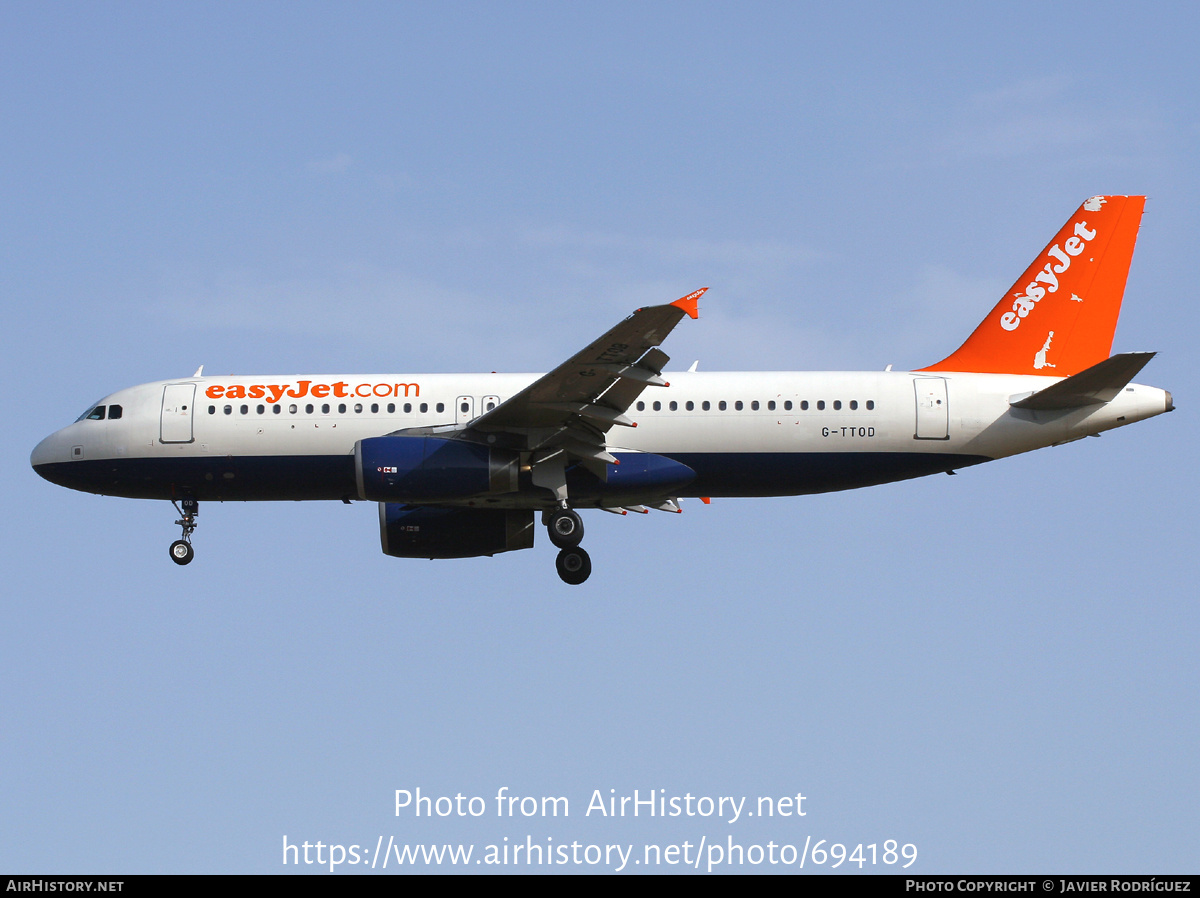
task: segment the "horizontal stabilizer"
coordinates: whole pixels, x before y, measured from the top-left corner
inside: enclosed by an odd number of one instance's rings
[[[1010,405],[1017,408],[1039,410],[1060,410],[1107,403],[1114,399],[1154,356],[1155,352],[1134,352],[1118,354],[1037,392],[1010,400]]]

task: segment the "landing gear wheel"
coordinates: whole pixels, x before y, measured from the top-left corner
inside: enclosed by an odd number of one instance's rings
[[[182,538],[172,543],[169,549],[170,556],[177,565],[186,565],[194,559],[194,551],[190,543],[190,537],[197,527],[196,520],[198,513],[198,501],[193,497],[182,497],[182,510],[179,503],[172,499],[172,503],[182,517],[174,523],[182,527]]]
[[[169,551],[171,559],[177,564],[181,565],[185,565],[191,562],[194,557],[194,551],[191,544],[181,539],[176,541],[171,544]]]
[[[556,568],[561,579],[566,583],[572,585],[579,585],[586,581],[590,575],[592,566],[589,554],[583,548],[573,547],[563,549],[558,555],[556,561]]]
[[[563,508],[553,512],[550,516],[547,526],[551,543],[562,550],[578,546],[584,535],[583,523],[581,517],[574,511],[568,508]]]

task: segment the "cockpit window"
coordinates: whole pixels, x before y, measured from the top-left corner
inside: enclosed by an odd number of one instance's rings
[[[98,405],[91,408],[77,419],[77,421],[88,420],[104,420],[106,410],[106,406],[102,405]]]
[[[108,416],[109,420],[121,419],[123,412],[122,405],[114,404],[108,407]]]

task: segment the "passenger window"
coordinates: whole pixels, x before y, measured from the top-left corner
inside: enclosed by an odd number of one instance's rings
[[[428,412],[428,403],[421,403],[419,407],[420,412],[423,414]]]
[[[379,409],[379,407],[378,403],[372,403],[371,408],[371,412],[374,413],[378,413]]]
[[[760,407],[759,401],[751,401],[751,410],[758,411]]]
[[[436,413],[443,413],[445,410],[445,404],[440,402],[436,404]]]
[[[314,404],[306,404],[305,409],[306,414],[312,414],[314,411]]]
[[[281,405],[275,404],[272,409],[273,413],[277,415],[281,413]]]
[[[678,411],[678,405],[677,401],[671,401],[669,404],[669,409],[672,411]]]
[[[817,402],[817,409],[820,410],[824,410],[825,408],[825,400],[821,400]]]
[[[261,404],[256,406],[256,411],[258,415],[263,415],[265,412],[265,406]]]
[[[851,400],[848,407],[852,410],[857,410],[858,406],[857,400]]]
[[[395,413],[396,407],[394,403],[389,403],[387,406],[387,413],[391,414]]]
[[[835,400],[832,407],[836,410],[840,410],[842,406],[842,402],[839,400]]]
[[[338,405],[338,413],[342,414],[346,413],[347,407],[343,402]]]
[[[470,408],[470,404],[464,401],[460,405],[460,411],[465,414],[469,412]]]
[[[223,409],[225,415],[232,415],[232,405],[225,405]]]
[[[355,414],[361,414],[363,410],[363,405],[360,403],[356,403],[354,407]]]
[[[727,410],[727,401],[721,400],[718,405],[719,410],[723,411]]]
[[[690,400],[686,402],[686,410],[690,411],[694,411],[694,402]]]
[[[208,412],[210,415],[214,415],[216,413],[216,409],[215,405],[210,405],[208,408]]]
[[[645,401],[638,401],[636,407],[638,411],[645,411]]]
[[[776,402],[773,400],[768,401],[768,410],[772,411],[776,411]]]
[[[496,403],[493,401],[488,401],[486,405],[486,410],[489,411],[493,410],[496,406]]]
[[[108,407],[108,416],[109,420],[121,419],[123,412],[122,405],[113,404]]]
[[[298,406],[295,404],[289,404],[289,414],[296,414],[298,410]]]
[[[661,411],[661,402],[656,400],[653,404],[653,410],[657,411]]]
[[[329,414],[330,410],[330,405],[327,403],[322,405],[322,414]]]
[[[412,403],[404,403],[404,413],[409,415],[412,411]]]
[[[869,410],[873,410],[875,406],[874,400],[868,400],[865,407]]]
[[[809,408],[809,401],[805,400],[801,402],[801,410],[807,411]],[[790,403],[788,403],[786,407],[790,408]]]
[[[240,406],[240,414],[245,415],[249,413],[249,406],[244,404]]]
[[[702,410],[706,411],[710,410],[711,406],[710,401],[702,401]]]

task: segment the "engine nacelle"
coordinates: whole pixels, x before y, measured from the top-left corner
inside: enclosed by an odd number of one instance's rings
[[[379,506],[381,546],[384,553],[396,557],[425,558],[453,558],[472,557],[530,548],[534,545],[534,511],[524,510],[423,507],[381,502]]]
[[[491,494],[515,492],[518,487],[519,458],[515,452],[491,448],[477,443],[426,436],[399,436],[368,437],[355,444],[355,468],[359,498],[384,502],[426,502],[455,500]]]

